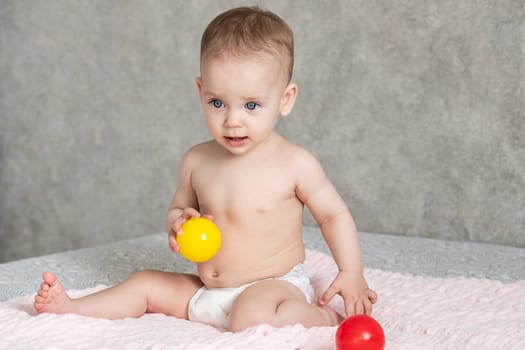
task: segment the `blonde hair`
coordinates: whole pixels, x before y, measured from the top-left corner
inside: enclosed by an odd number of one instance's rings
[[[277,14],[255,7],[239,7],[227,11],[219,15],[209,23],[202,35],[200,57],[201,63],[208,59],[217,57],[227,54],[242,56],[249,56],[258,54],[262,52],[284,59],[289,81],[292,76],[294,60],[293,33],[289,26]]]

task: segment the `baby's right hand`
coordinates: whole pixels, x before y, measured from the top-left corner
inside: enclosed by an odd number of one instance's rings
[[[195,209],[190,207],[186,207],[178,217],[173,221],[169,234],[169,244],[170,248],[174,253],[178,253],[180,249],[178,245],[176,240],[176,236],[182,232],[182,224],[188,220],[192,218],[196,218],[201,216],[199,212]]]
[[[175,238],[182,233],[182,226],[187,220],[200,217],[201,213],[195,209],[190,207],[185,207],[181,215],[175,219],[171,227],[169,235],[169,244],[170,248],[174,253],[178,253],[180,249],[178,244]],[[209,215],[202,215],[202,216],[207,218],[213,221],[213,216]]]

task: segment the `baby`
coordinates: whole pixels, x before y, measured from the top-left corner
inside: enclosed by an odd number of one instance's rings
[[[181,225],[188,219],[204,216],[214,221],[222,232],[222,246],[218,254],[209,261],[197,264],[198,275],[147,270],[137,272],[123,282],[105,290],[77,299],[70,299],[54,273],[44,272],[42,286],[35,297],[34,306],[39,313],[75,313],[89,316],[113,319],[142,316],[146,313],[161,313],[200,322],[231,331],[240,331],[252,326],[264,323],[277,326],[299,323],[307,327],[337,325],[343,318],[326,305],[337,293],[343,297],[347,316],[360,313],[370,314],[378,295],[368,287],[364,276],[357,230],[348,208],[325,174],[319,162],[306,150],[289,142],[274,131],[279,118],[291,113],[298,91],[297,85],[291,82],[293,63],[293,35],[288,25],[275,14],[256,8],[236,8],[221,14],[208,25],[201,39],[200,75],[196,83],[207,127],[213,139],[193,147],[184,156],[180,165],[179,182],[167,214],[166,223],[170,248],[176,253],[179,249],[175,237],[182,232]],[[303,206],[308,208],[317,222],[340,270],[332,283],[319,299],[315,300],[305,264],[305,250],[302,240]]]

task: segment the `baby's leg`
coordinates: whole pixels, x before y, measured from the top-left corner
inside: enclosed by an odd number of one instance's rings
[[[34,306],[38,313],[74,313],[87,316],[112,319],[117,319],[129,317],[139,317],[148,312],[162,313],[180,318],[188,318],[187,306],[192,296],[202,285],[200,279],[194,275],[145,270],[137,272],[123,282],[105,290],[76,299],[69,298],[62,285],[53,273],[47,272],[43,275],[43,282],[40,289],[35,297]]]
[[[236,332],[258,324],[266,323],[278,327],[286,325],[300,323],[306,327],[323,326],[333,326],[337,325],[342,321],[342,317],[329,307],[324,307],[314,304],[307,303],[305,296],[297,287],[290,283],[282,280],[266,280],[257,283],[249,287],[241,293],[234,303],[232,308],[230,320],[230,330]]]

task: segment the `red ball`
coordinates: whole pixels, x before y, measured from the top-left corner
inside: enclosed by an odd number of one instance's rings
[[[383,350],[385,345],[385,334],[380,324],[376,320],[369,316],[363,315],[355,315],[348,318],[340,324],[336,332],[336,346],[337,350]]]

